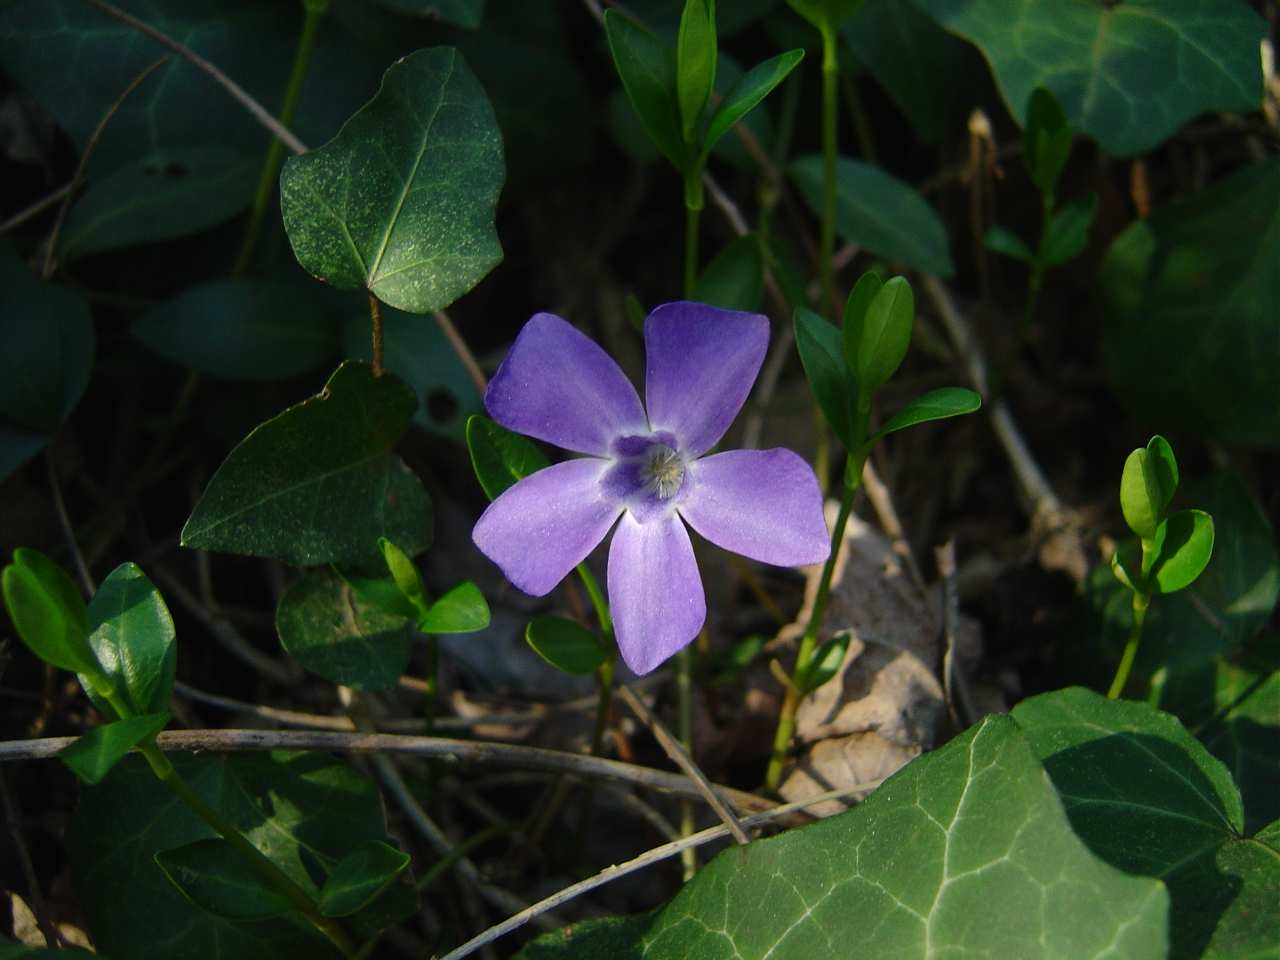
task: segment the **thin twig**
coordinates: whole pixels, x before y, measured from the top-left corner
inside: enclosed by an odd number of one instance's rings
[[[714,787],[693,761],[683,746],[652,713],[644,702],[625,685],[619,685],[618,693],[628,706],[651,731],[666,754],[697,786],[702,795],[739,844],[749,844],[749,839],[735,815],[718,795]]]
[[[482,766],[569,773],[580,776],[629,783],[698,800],[703,794],[686,776],[599,757],[520,745],[420,736],[350,732],[312,731],[212,730],[166,731],[157,737],[157,746],[166,751],[222,751],[315,750],[356,753],[389,752],[439,758]],[[0,742],[0,762],[51,758],[75,740],[74,736]],[[768,799],[717,784],[717,789],[741,811],[759,812],[774,807]]]
[[[104,114],[90,136],[82,153],[65,197],[58,211],[47,241],[41,277],[46,280],[52,277],[55,267],[55,251],[59,235],[72,199],[83,181],[88,163],[94,152],[106,127],[127,99],[153,71],[168,61],[169,57],[164,55],[143,70],[129,83]]]
[[[726,836],[730,833],[728,826],[718,825],[652,849],[624,863],[608,867],[591,877],[557,892],[477,936],[444,956],[441,960],[461,960],[483,946],[518,928],[541,913],[553,909],[578,896],[682,852]],[[742,825],[748,827],[758,826],[816,804],[872,790],[884,781],[878,780],[831,791],[800,801],[779,806],[770,811],[744,818]]]
[[[943,660],[943,683],[945,699],[953,722],[957,730],[964,730],[977,719],[966,682],[956,660],[955,649],[959,618],[955,547],[954,540],[950,540],[935,549],[935,558],[943,590],[943,623],[945,650]]]
[[[109,16],[134,28],[174,51],[205,73],[221,86],[235,99],[264,127],[283,142],[295,154],[307,153],[308,147],[278,121],[262,104],[213,64],[186,46],[146,23],[103,0],[85,0],[91,5]]]
[[[469,347],[446,312],[442,310],[434,312],[434,317],[440,329],[454,350],[464,368],[475,384],[482,397],[487,389],[487,380],[483,371]]]
[[[96,592],[96,586],[79,545],[62,494],[53,459],[51,446],[46,453],[46,465],[56,513],[63,536],[72,557],[75,568],[83,589],[88,597],[92,597]]]
[[[67,183],[46,196],[25,208],[0,224],[0,234],[6,233],[16,228],[59,202],[71,192],[73,184]]]

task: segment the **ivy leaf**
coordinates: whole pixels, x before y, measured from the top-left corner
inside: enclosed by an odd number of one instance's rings
[[[236,920],[262,920],[283,915],[291,909],[290,900],[267,885],[241,854],[234,849],[229,842],[219,837],[202,840],[180,847],[155,853],[155,862],[174,886],[196,906],[218,917]]]
[[[474,415],[467,420],[466,437],[474,471],[482,488],[491,501],[519,480],[549,465],[548,459],[532,441],[501,426],[483,415]]]
[[[99,587],[87,608],[90,629],[89,642],[98,663],[117,693],[138,714],[159,714],[169,709],[176,672],[176,632],[171,615],[160,593],[137,564],[126,562],[112,571]],[[114,716],[114,711],[83,676],[82,684],[98,708],[107,716]]]
[[[494,209],[505,173],[500,132],[485,93],[456,50],[444,47],[417,51],[388,68],[378,94],[349,120],[335,138],[323,147],[286,161],[281,174],[281,201],[285,227],[299,263],[311,274],[340,288],[365,288],[389,305],[417,314],[443,309],[476,285],[501,259],[502,253],[493,224]]]
[[[525,635],[529,646],[550,665],[564,672],[572,674],[591,674],[604,662],[607,655],[594,633],[574,621],[561,617],[547,615],[536,617],[527,624]]]
[[[55,667],[97,677],[102,677],[102,667],[98,664],[88,640],[89,626],[86,606],[75,584],[61,567],[39,552],[28,548],[20,548],[14,551],[12,563],[4,567],[0,578],[5,606],[19,636],[37,657]]]
[[[1159,554],[1152,568],[1152,581],[1157,592],[1164,594],[1179,592],[1196,580],[1208,565],[1214,547],[1214,527],[1212,518],[1201,509],[1179,511],[1163,523],[1165,531]]]
[[[58,753],[60,758],[84,783],[98,784],[114,766],[135,746],[163,730],[169,721],[169,713],[139,715],[97,726]]]
[[[806,308],[797,307],[794,318],[797,349],[811,389],[832,429],[847,448],[852,450],[855,445],[857,387],[849,370],[843,349],[841,332],[826,320]]]
[[[452,589],[437,600],[418,621],[417,626],[421,632],[431,634],[446,634],[469,633],[484,629],[490,623],[490,610],[482,593],[474,583],[467,581]]]
[[[690,169],[694,159],[682,135],[682,124],[676,86],[676,68],[672,50],[662,39],[614,9],[605,12],[605,28],[610,50],[625,93],[646,132],[663,155],[683,174]]]
[[[326,880],[320,892],[319,904],[320,912],[326,917],[339,917],[351,915],[371,904],[410,863],[409,855],[381,841],[371,840],[353,850],[337,864]]]
[[[875,439],[924,422],[949,418],[974,412],[980,408],[982,403],[980,395],[966,388],[945,387],[936,389],[913,400],[897,412],[875,435]]]
[[[420,482],[389,450],[407,429],[417,402],[411,390],[391,373],[375,378],[368,365],[348,360],[337,369],[320,394],[290,408],[254,429],[229,455],[216,472],[183,529],[180,543],[189,548],[271,557],[296,566],[338,563],[369,569],[382,565],[376,539],[383,535],[413,554],[425,550],[430,541],[431,508]]]

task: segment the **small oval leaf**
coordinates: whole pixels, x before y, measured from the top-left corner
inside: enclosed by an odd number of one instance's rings
[[[904,277],[893,277],[877,292],[866,309],[860,327],[854,329],[859,338],[852,353],[847,352],[846,357],[863,393],[867,397],[889,380],[900,365],[909,347],[914,319],[914,297],[911,287]],[[845,341],[846,351],[850,344],[850,331],[846,328]]]
[[[474,583],[467,581],[449,591],[434,603],[418,622],[418,628],[422,633],[437,634],[451,634],[475,632],[488,626],[490,621],[490,610],[482,593]]]
[[[86,606],[75,585],[61,567],[39,552],[28,548],[20,548],[14,552],[14,562],[4,568],[0,581],[6,608],[20,638],[40,659],[56,667],[80,673],[101,675],[101,669],[88,642],[89,626]]]
[[[162,731],[169,721],[169,713],[139,715],[96,727],[59,752],[60,759],[86,784],[97,784],[134,746]]]
[[[1185,510],[1171,516],[1165,523],[1166,530],[1161,550],[1152,570],[1152,581],[1157,592],[1166,594],[1176,592],[1188,586],[1198,578],[1210,561],[1214,543],[1214,525],[1211,517],[1202,510]]]
[[[566,673],[582,675],[594,672],[605,661],[606,653],[594,633],[574,621],[554,616],[539,616],[530,621],[526,629],[526,640],[531,648],[550,665]]]

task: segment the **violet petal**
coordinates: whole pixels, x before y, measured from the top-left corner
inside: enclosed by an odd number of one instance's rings
[[[677,517],[641,524],[628,514],[622,516],[608,552],[608,592],[619,650],[626,665],[637,674],[647,674],[694,639],[706,618],[705,597],[688,532]]]
[[[578,452],[606,456],[611,455],[611,442],[620,435],[648,433],[646,416],[636,390],[612,358],[600,346],[558,316],[538,312],[525,324],[486,390],[485,405],[491,416],[505,428]]]
[[[605,493],[600,481],[610,462],[593,458],[582,458],[551,465],[517,482],[491,503],[474,526],[471,537],[478,548],[497,565],[517,588],[536,597],[546,594],[602,541],[624,506]]]
[[[677,302],[659,306],[646,318],[644,329],[647,356],[646,403],[652,430],[668,430],[676,436],[680,451],[689,457],[699,456],[718,442],[743,406],[765,356],[769,335],[769,321],[764,315],[723,310],[699,303]]]
[[[688,464],[693,481],[690,491],[677,510],[699,535],[723,548],[763,562],[781,566],[807,565],[824,561],[830,552],[829,535],[824,518],[822,496],[810,465],[790,450],[779,448],[767,450],[734,450],[713,455]]]

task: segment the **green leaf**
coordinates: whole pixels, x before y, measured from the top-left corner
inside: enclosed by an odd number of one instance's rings
[[[907,184],[872,165],[840,156],[837,161],[837,194],[836,229],[841,238],[904,266],[947,277],[954,273],[945,229],[936,214],[920,194]],[[815,215],[820,215],[822,203],[823,161],[821,155],[810,155],[795,160],[788,170],[799,191]]]
[[[132,324],[132,335],[154,352],[182,366],[230,379],[274,380],[295,376],[326,364],[339,352],[339,330],[330,292],[317,288],[264,280],[226,279],[186,288],[179,296],[147,312]]]
[[[1136,592],[1146,592],[1146,586],[1142,568],[1142,551],[1140,542],[1136,539],[1127,539],[1118,544],[1110,560],[1111,569],[1116,578],[1130,590]]]
[[[366,842],[352,851],[338,863],[325,882],[320,894],[319,907],[323,916],[338,917],[351,915],[371,904],[410,863],[409,855],[381,841]]]
[[[605,12],[605,28],[611,54],[627,97],[645,130],[659,150],[681,173],[689,172],[694,159],[682,135],[682,124],[676,86],[676,69],[673,51],[662,39],[614,9]]]
[[[1072,131],[1061,108],[1051,92],[1044,87],[1038,87],[1031,93],[1027,106],[1024,127],[1024,163],[1031,179],[1043,196],[1052,197],[1070,154],[1072,137]]]
[[[902,277],[894,277],[880,288],[862,314],[861,322],[857,322],[846,308],[843,342],[845,356],[864,396],[868,398],[892,377],[904,359],[910,343],[914,319],[914,297],[909,283]],[[860,293],[856,286],[850,299]]]
[[[867,312],[883,287],[883,283],[879,275],[871,270],[861,276],[849,294],[843,313],[843,335],[844,351],[846,358],[856,357]]]
[[[322,148],[286,160],[281,175],[281,201],[285,227],[299,263],[311,274],[339,288],[365,288],[391,306],[418,314],[442,309],[474,287],[503,257],[493,223],[494,209],[504,176],[502,141],[489,100],[457,51],[447,47],[419,50],[388,68],[378,94],[348,121],[336,137]]]
[[[994,225],[985,233],[983,242],[986,249],[1007,256],[1025,263],[1031,263],[1035,258],[1035,254],[1022,239],[1008,229]]]
[[[13,563],[4,567],[0,579],[5,605],[18,635],[37,657],[55,667],[100,677],[103,669],[97,662],[88,640],[89,628],[86,606],[75,585],[62,568],[37,551],[27,548],[20,548],[14,551]]]
[[[324,570],[306,574],[292,585],[281,598],[275,617],[276,629],[285,650],[307,669],[333,682],[366,690],[386,689],[395,685],[407,667],[411,651],[412,633],[410,622],[371,603],[334,573]]]
[[[768,638],[760,634],[751,634],[733,642],[727,647],[714,652],[709,664],[709,683],[714,687],[734,681],[747,668],[764,649]]]
[[[290,408],[254,429],[229,455],[216,472],[182,531],[181,544],[190,548],[272,557],[297,566],[338,563],[373,569],[382,563],[375,541],[383,535],[413,554],[425,550],[430,541],[431,505],[417,477],[388,451],[407,429],[416,402],[411,390],[391,373],[375,378],[366,364],[349,361],[339,366],[320,394]]]
[[[1167,949],[1168,896],[1159,880],[1127,875],[1096,858],[1073,832],[1058,797],[1018,726],[1007,716],[992,716],[939,749],[916,758],[851,811],[719,854],[670,900],[640,923],[615,925],[606,941],[612,960],[695,958],[703,960],[846,956],[885,957],[976,956],[1010,958],[1165,958]],[[560,950],[528,948],[522,957],[540,960],[583,957],[575,938]]]
[[[1152,539],[1162,521],[1178,485],[1178,468],[1171,448],[1163,437],[1155,434],[1145,448],[1138,448],[1131,452],[1123,468],[1120,492],[1120,502],[1126,522],[1133,531],[1144,539]]]
[[[683,138],[686,144],[695,144],[700,118],[714,86],[716,68],[717,46],[714,0],[685,0],[677,38],[676,57],[676,88]]]
[[[459,585],[440,597],[418,621],[417,626],[421,632],[431,634],[446,634],[469,633],[484,629],[490,623],[490,610],[482,593],[474,583],[468,581]]]
[[[196,906],[216,916],[234,920],[261,920],[280,916],[292,909],[289,900],[268,886],[242,855],[223,838],[211,838],[155,853],[155,862],[178,891]]]
[[[335,565],[331,568],[335,574],[341,578],[363,602],[389,615],[411,621],[416,621],[420,614],[418,609],[399,588],[390,576],[378,577],[368,577],[340,566]]]
[[[803,58],[805,51],[798,49],[785,52],[759,64],[743,75],[725,96],[711,117],[702,146],[704,152],[710,150],[735,124],[749,113],[776,87],[784,80]]]
[[[483,19],[485,2],[481,0],[373,0],[380,5],[398,12],[424,18],[439,19],[465,29],[474,30],[480,27]]]
[[[1172,717],[1141,703],[1109,700],[1090,691],[1076,688],[1033,697],[1013,710],[1058,791],[1077,835],[1102,859],[1130,873],[1162,878],[1170,893],[1170,956],[1176,958],[1262,956],[1262,949],[1275,946],[1274,897],[1280,886],[1280,845],[1261,837],[1244,838],[1240,797],[1226,769]],[[1273,919],[1258,923],[1259,910]]]
[[[1124,230],[1109,247],[1098,280],[1105,313],[1104,356],[1108,377],[1125,403],[1144,418],[1206,434],[1230,445],[1280,446],[1280,341],[1273,336],[1276,306],[1280,301],[1280,272],[1272,268],[1280,259],[1280,157],[1244,169],[1194,196],[1168,204]]]
[[[850,631],[842,631],[817,647],[808,668],[802,677],[797,678],[800,690],[806,694],[821,687],[834,677],[843,663],[852,635]]]
[[[851,450],[856,446],[855,433],[861,434],[863,427],[857,423],[857,386],[849,370],[843,350],[841,331],[816,314],[803,307],[797,307],[794,318],[797,349],[811,389],[831,427],[843,444]]]
[[[604,661],[607,654],[594,633],[574,621],[555,616],[545,615],[533,618],[526,627],[525,637],[530,647],[550,665],[566,673],[583,675],[593,673]]]
[[[764,287],[764,265],[759,238],[751,233],[730,241],[707,265],[698,280],[694,295],[695,300],[730,310],[754,312],[760,308]]]
[[[157,148],[135,159],[100,180],[93,180],[72,206],[59,239],[59,257],[70,263],[92,254],[189,236],[230,220],[250,205],[261,166],[261,155],[241,149],[209,144],[196,147]]]
[[[378,541],[378,545],[395,586],[404,597],[408,599],[416,611],[425,612],[428,604],[425,589],[420,572],[410,557],[394,543],[383,536]]]
[[[114,569],[102,583],[88,606],[89,643],[101,668],[118,694],[136,714],[159,714],[169,709],[176,671],[176,632],[172,618],[161,594],[137,564],[126,562]],[[95,691],[92,684],[82,677],[82,684],[100,710],[107,716],[114,716],[114,711]]]
[[[45,435],[51,434],[76,406],[89,378],[95,347],[94,330],[86,303],[76,294],[38,279],[25,264],[15,256],[0,251],[0,341],[5,345],[0,361],[0,418],[11,420],[14,427]]]
[[[920,423],[949,418],[974,412],[980,408],[982,403],[980,395],[965,388],[946,387],[936,389],[915,399],[899,410],[875,435],[875,439]]]
[[[1084,198],[1072,202],[1055,211],[1050,220],[1044,242],[1039,254],[1045,267],[1054,267],[1070,261],[1080,254],[1088,245],[1089,233],[1095,218],[1098,200],[1097,193],[1090,193]]]
[[[169,722],[169,713],[139,715],[95,727],[58,753],[60,758],[84,783],[97,784],[133,747],[162,731]]]
[[[857,12],[864,0],[786,0],[789,6],[821,31],[832,32],[838,29]]]
[[[1152,578],[1156,591],[1163,594],[1174,593],[1187,587],[1199,577],[1210,561],[1214,543],[1214,527],[1212,518],[1201,509],[1179,511],[1162,523],[1166,531],[1161,549],[1152,569]]]
[[[466,437],[473,468],[480,485],[490,500],[494,500],[517,481],[549,465],[549,461],[537,446],[526,438],[510,431],[482,415],[474,415],[467,420]]]
[[[155,854],[213,837],[213,831],[160,783],[140,757],[126,757],[99,786],[84,789],[66,838],[75,885],[97,947],[104,955],[131,960],[171,960],[180,956],[206,957],[215,943],[218,957],[240,960],[338,960],[336,950],[307,927],[285,920],[244,923],[218,918],[194,906],[174,888],[153,860]],[[275,754],[199,755],[169,754],[174,766],[200,798],[233,824],[310,896],[318,896],[322,878],[353,850],[371,840],[384,840],[387,832],[381,798],[375,785],[342,761],[327,754]]]
[[[1206,111],[1253,111],[1262,97],[1257,51],[1266,28],[1264,21],[1245,4],[1229,0],[1128,0],[1122,4],[1076,3],[1066,5],[1028,0],[919,0],[915,4],[947,30],[973,42],[986,56],[1011,116],[1020,117],[1035,88],[1044,87],[1055,96],[1071,127],[1095,138],[1112,155],[1125,156],[1145,152],[1168,138],[1185,122]]]

